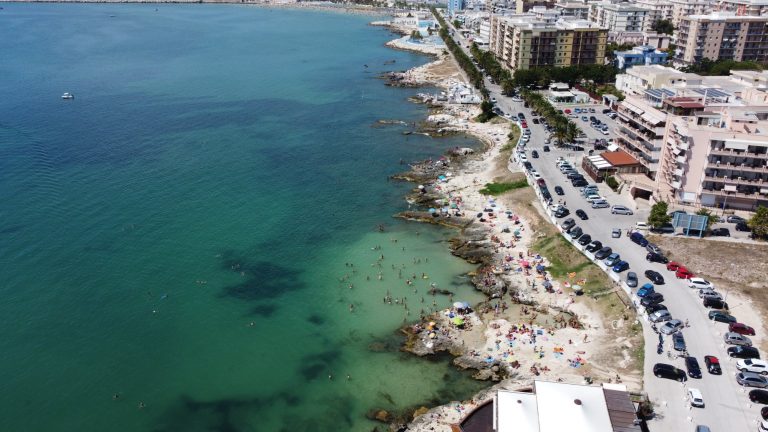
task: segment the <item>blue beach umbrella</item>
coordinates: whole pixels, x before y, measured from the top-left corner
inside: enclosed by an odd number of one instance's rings
[[[436,209],[434,208],[430,208],[428,211],[431,213],[435,213],[436,211]]]

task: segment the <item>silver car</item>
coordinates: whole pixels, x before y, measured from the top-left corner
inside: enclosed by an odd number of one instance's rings
[[[734,332],[726,332],[723,337],[725,343],[730,345],[747,346],[752,346],[751,340],[745,336]]]
[[[667,335],[672,334],[683,328],[683,324],[679,319],[674,319],[667,322],[659,328],[660,333]]]
[[[722,296],[718,293],[715,291],[711,289],[701,289],[699,292],[699,297],[703,299],[723,300]]]
[[[598,201],[594,201],[591,206],[593,209],[606,208],[610,207],[610,206],[607,201],[596,200]]]
[[[611,207],[611,214],[629,215],[633,215],[633,211],[630,209],[624,206],[619,205],[615,205]]]
[[[768,387],[768,379],[758,374],[749,372],[739,372],[736,376],[737,383],[743,386],[749,387],[753,387],[764,388]]]
[[[660,310],[651,314],[649,318],[651,322],[657,323],[671,320],[672,318],[671,313],[667,310]]]

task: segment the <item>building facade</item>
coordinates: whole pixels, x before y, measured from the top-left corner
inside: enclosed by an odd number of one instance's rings
[[[728,60],[743,61],[750,60],[760,62],[768,62],[768,16],[741,16],[730,13],[722,13],[718,12],[707,15],[697,15],[682,17],[677,36],[677,50],[675,58],[679,61],[689,64],[700,62],[704,59],[715,60]]]
[[[612,3],[608,1],[599,1],[601,2],[590,3],[589,20],[602,27],[606,27],[612,32],[641,32],[650,28],[651,22],[647,22],[646,19],[650,12],[649,10],[630,3]]]
[[[465,9],[465,0],[448,0],[447,3],[448,15],[452,17],[455,14]]]
[[[490,49],[504,66],[514,71],[543,66],[563,67],[580,64],[599,64],[603,61],[607,39],[607,29],[599,27],[589,21],[560,19],[554,23],[538,20],[532,15],[522,15],[503,17],[494,15],[491,19]]]
[[[716,9],[720,11],[737,13],[738,15],[757,16],[762,16],[768,14],[768,0],[722,0],[717,2]]]
[[[666,114],[652,106],[644,97],[636,96],[628,96],[625,100],[619,103],[617,110],[618,115],[615,131],[617,137],[616,142],[621,149],[635,158],[643,166],[645,175],[650,179],[654,179],[659,166],[664,136],[666,120]]]
[[[666,64],[668,55],[667,53],[658,51],[652,46],[638,46],[629,51],[614,51],[616,67],[621,70],[638,65],[661,65]]]
[[[714,0],[668,0],[672,7],[672,14],[671,19],[673,26],[677,29],[680,27],[682,18],[695,15],[703,15],[708,14],[712,11],[715,4]]]

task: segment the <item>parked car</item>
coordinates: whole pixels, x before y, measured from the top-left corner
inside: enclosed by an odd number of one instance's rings
[[[661,303],[657,304],[651,305],[645,308],[646,313],[650,315],[650,314],[663,310],[667,310],[667,309],[666,305],[665,305]]]
[[[688,284],[689,288],[704,289],[714,289],[714,285],[710,282],[702,278],[695,277],[688,279]]]
[[[643,247],[644,247],[648,244],[648,240],[640,233],[638,232],[634,232],[630,234],[630,240],[635,243]]]
[[[561,226],[564,230],[567,230],[576,225],[576,223],[574,219],[573,218],[569,218],[565,220]]]
[[[732,332],[743,335],[754,336],[756,335],[754,328],[751,327],[742,323],[734,322],[729,323],[729,331]]]
[[[531,154],[532,157],[535,158],[539,158],[539,154],[538,151],[534,150],[533,150]]]
[[[555,185],[554,190],[556,194],[561,196],[564,195],[564,191],[561,186],[556,186]]]
[[[595,209],[606,208],[610,207],[610,205],[607,201],[601,200],[603,201],[599,200],[598,201],[594,201],[591,205],[592,208]]]
[[[711,298],[704,298],[703,301],[703,306],[708,308],[715,309],[721,309],[728,310],[728,304],[722,300],[715,299]]]
[[[676,278],[681,279],[688,279],[695,276],[694,275],[694,274],[686,268],[681,266],[682,267],[678,267],[675,273]]]
[[[658,285],[664,284],[664,280],[663,276],[659,273],[653,270],[646,270],[644,274],[650,280],[655,284]]]
[[[648,253],[646,256],[646,260],[650,262],[654,262],[667,263],[670,261],[666,257],[657,253]]]
[[[653,368],[653,372],[655,376],[660,378],[673,379],[682,382],[686,381],[686,376],[685,372],[671,365],[662,363],[656,363]]]
[[[585,249],[587,251],[593,253],[597,251],[603,247],[601,242],[596,240],[590,243]]]
[[[731,315],[721,311],[718,310],[714,311],[710,311],[708,314],[708,318],[717,322],[728,323],[734,323],[738,320]]]
[[[717,236],[730,237],[730,232],[728,228],[717,228],[711,230],[711,235],[713,236]]]
[[[595,253],[595,258],[599,260],[605,259],[607,257],[612,253],[612,249],[609,247],[605,246],[599,250]]]
[[[683,352],[687,349],[685,340],[683,335],[682,332],[678,331],[679,332],[672,334],[673,346],[674,350]]]
[[[669,271],[676,271],[680,266],[681,268],[682,264],[678,262],[673,261],[668,263],[667,262],[666,269]]]
[[[655,292],[655,288],[652,284],[646,283],[639,289],[636,295],[640,298],[646,297],[650,294]]]
[[[756,389],[749,392],[748,396],[751,402],[765,405],[768,404],[768,391],[760,389]]]
[[[653,227],[649,230],[652,232],[662,234],[667,234],[674,233],[675,229],[673,225],[671,224],[664,224],[658,227]]]
[[[589,219],[587,215],[583,210],[579,209],[575,211],[575,213],[577,217],[578,217],[583,220],[585,220]]]
[[[629,263],[626,261],[622,260],[612,266],[612,271],[616,273],[619,273],[629,269]]]
[[[754,347],[738,346],[732,346],[727,349],[728,355],[733,358],[750,359],[748,358],[760,359],[760,355],[758,350]]]
[[[747,222],[745,221],[747,220],[742,217],[735,215],[731,215],[727,217],[726,220],[729,223],[734,223]]]
[[[700,289],[698,295],[701,299],[708,298],[712,299],[723,300],[722,296],[718,293],[715,291],[711,289]]]
[[[722,374],[722,371],[718,357],[708,355],[704,357],[705,365],[709,373],[714,375],[718,375]]]
[[[615,228],[613,229],[612,230],[612,238],[620,238],[621,236],[621,229]]]
[[[758,359],[742,359],[737,361],[736,366],[738,370],[744,372],[744,371],[754,373],[765,375],[768,375],[768,362]]]
[[[746,222],[738,222],[735,227],[736,230],[742,232],[747,232],[752,231]]]
[[[705,405],[701,391],[695,388],[689,388],[687,393],[691,407],[695,407],[704,408]]]
[[[701,379],[702,375],[701,369],[698,362],[696,358],[692,356],[685,357],[685,363],[688,374],[689,377],[694,378]]]
[[[568,231],[569,236],[573,239],[577,239],[583,234],[583,230],[579,227],[575,226]]]
[[[663,255],[661,248],[656,245],[652,243],[648,243],[645,247],[648,253],[653,253],[661,255]]]
[[[583,179],[578,179],[572,180],[572,186],[576,187],[580,187],[588,184],[588,183],[585,179],[581,178]]]
[[[546,152],[550,152],[550,147],[548,145],[544,145],[543,147],[543,151]],[[539,123],[536,121],[534,121],[534,123]]]
[[[569,215],[571,213],[570,212],[567,208],[563,207],[559,207],[554,213],[554,216],[557,218],[561,218]]]
[[[648,230],[649,228],[648,224],[646,222],[638,221],[637,221],[635,225],[635,230]]]
[[[663,325],[659,328],[659,332],[666,335],[674,334],[684,326],[682,322],[676,318],[672,320],[668,321]]]
[[[749,372],[739,372],[736,376],[737,383],[743,386],[747,387],[751,387],[764,388],[768,387],[768,378],[761,375]]]
[[[621,255],[617,253],[613,253],[604,259],[604,263],[609,267],[611,267],[617,263],[621,260],[620,256]]]
[[[724,343],[729,345],[748,346],[752,346],[752,341],[747,337],[737,333],[731,332],[726,332],[723,336]]]
[[[583,246],[585,246],[591,242],[591,235],[588,234],[584,234],[578,239],[577,243]]]
[[[638,278],[636,273],[634,272],[628,272],[626,278],[626,283],[628,287],[632,288],[637,287],[638,283]]]
[[[619,205],[615,205],[611,207],[611,214],[628,215],[633,215],[633,211],[630,209],[624,206]]]
[[[646,306],[657,303],[660,303],[664,301],[664,297],[661,293],[654,292],[645,297],[641,299],[641,302],[640,302],[642,306]]]
[[[651,314],[649,314],[649,320],[654,323],[666,322],[672,319],[672,317],[671,313],[667,310],[661,310],[654,312]]]

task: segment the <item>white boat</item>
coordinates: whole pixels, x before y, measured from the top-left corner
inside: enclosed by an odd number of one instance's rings
[[[66,92],[62,95],[62,99],[74,99],[74,95],[68,92]]]

